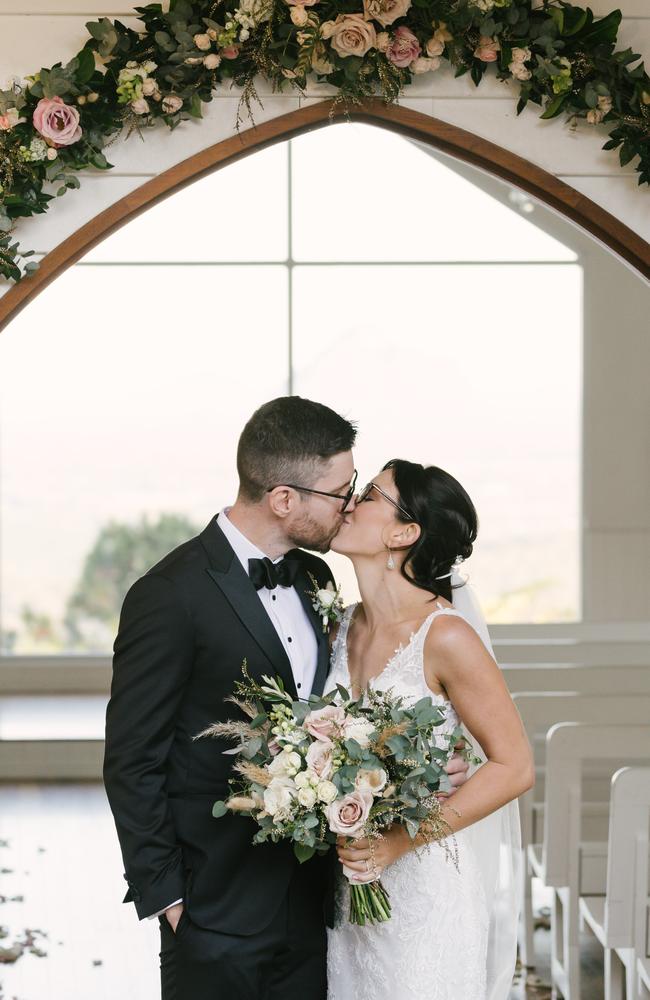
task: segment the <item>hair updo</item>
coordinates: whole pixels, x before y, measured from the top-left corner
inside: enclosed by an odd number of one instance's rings
[[[402,575],[418,587],[451,601],[452,590],[450,577],[446,576],[458,559],[465,560],[471,556],[478,531],[478,518],[473,502],[461,484],[450,474],[435,466],[426,466],[400,459],[394,459],[385,464],[383,471],[391,469],[401,505],[410,513],[421,529],[420,536],[410,549],[402,565]],[[405,524],[411,520],[396,510],[396,517]]]

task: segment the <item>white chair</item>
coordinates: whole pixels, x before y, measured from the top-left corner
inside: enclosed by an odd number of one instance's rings
[[[533,692],[578,692],[586,694],[607,694],[612,695],[636,693],[650,693],[650,657],[646,666],[593,666],[573,664],[557,665],[542,664],[518,665],[501,664],[502,672],[510,691],[514,693]]]
[[[538,692],[512,695],[536,756],[536,785],[519,798],[521,824],[523,861],[522,865],[523,877],[521,906],[522,918],[519,946],[521,963],[529,968],[535,966],[534,935],[534,921],[532,903],[532,880],[534,875],[528,848],[537,843],[533,857],[541,858],[539,829],[543,821],[545,736],[549,728],[557,722],[573,722],[611,724],[642,724],[650,720],[650,695],[587,695],[572,693]],[[610,769],[605,771],[605,780],[598,783],[592,775],[589,799],[582,802],[582,841],[605,843],[608,835],[609,785]]]
[[[645,935],[648,898],[648,825],[650,818],[650,768],[627,767],[618,771],[612,778],[607,861],[606,896],[580,896],[580,914],[602,945],[605,953],[605,1000],[632,1000],[637,990],[637,958],[645,955]]]
[[[580,1000],[579,927],[579,895],[592,895],[602,890],[592,886],[604,884],[602,872],[606,856],[606,845],[586,843],[581,837],[582,811],[582,775],[585,761],[611,761],[611,774],[623,764],[637,762],[650,765],[650,725],[595,725],[570,722],[554,725],[547,734],[543,845],[540,858],[536,852],[536,845],[529,845],[528,852],[532,870],[553,892],[551,927],[551,965],[552,995],[554,999],[561,993],[565,1000]]]

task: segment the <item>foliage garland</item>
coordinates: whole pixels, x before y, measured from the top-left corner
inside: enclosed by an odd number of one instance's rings
[[[290,85],[302,92],[310,73],[337,89],[336,101],[351,105],[379,92],[387,103],[394,102],[417,74],[435,72],[446,59],[459,77],[468,72],[477,87],[492,63],[499,81],[514,80],[519,87],[518,114],[531,102],[544,108],[541,118],[549,119],[565,113],[574,125],[580,119],[611,128],[603,149],[618,149],[621,166],[637,157],[638,183],[650,183],[650,80],[638,53],[614,50],[622,14],[618,9],[597,20],[591,10],[555,0],[368,0],[171,0],[168,12],[158,2],[134,8],[144,26],[138,31],[105,17],[85,24],[90,36],[81,51],[64,66],[60,62],[0,91],[0,277],[17,282],[38,267],[11,237],[18,219],[44,213],[53,199],[80,185],[76,173],[91,166],[103,171],[111,167],[103,151],[124,130],[127,137],[162,120],[172,130],[189,117],[201,118],[203,103],[211,101],[214,90],[229,81],[243,88],[236,127],[240,127],[243,108],[251,119],[256,77],[263,76],[277,90]]]

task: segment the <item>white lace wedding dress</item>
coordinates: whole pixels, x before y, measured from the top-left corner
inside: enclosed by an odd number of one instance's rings
[[[328,932],[328,1000],[486,1000],[486,959],[489,921],[483,880],[471,845],[462,831],[456,835],[458,850],[458,871],[438,843],[403,856],[383,872],[382,881],[390,896],[392,916],[387,922],[362,927],[348,923],[349,893],[347,881],[341,874],[337,889],[337,917],[335,929]],[[447,707],[447,718],[439,732],[451,732],[459,722],[451,703],[441,695],[433,694],[426,685],[423,668],[423,648],[430,625],[438,615],[460,613],[439,604],[404,647],[400,647],[371,686],[377,690],[392,690],[412,703],[426,696]],[[325,690],[330,692],[337,683],[350,687],[347,652],[347,633],[354,605],[346,609],[332,652],[332,663]]]

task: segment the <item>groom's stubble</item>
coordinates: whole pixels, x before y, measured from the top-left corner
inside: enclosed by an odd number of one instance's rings
[[[330,550],[332,541],[338,533],[343,522],[343,516],[339,517],[334,524],[326,527],[306,514],[304,519],[297,525],[293,527],[287,538],[294,547],[300,548],[324,554]]]

